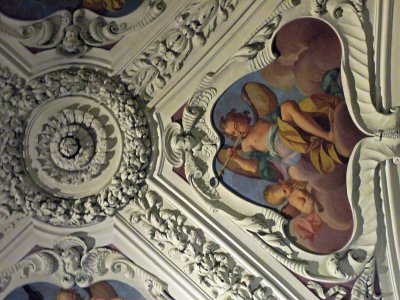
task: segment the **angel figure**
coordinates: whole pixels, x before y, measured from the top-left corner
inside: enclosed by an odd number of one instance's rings
[[[279,107],[276,95],[267,87],[261,83],[249,82],[242,87],[242,99],[248,103],[254,114],[254,120],[252,124],[248,111],[238,112],[233,108],[226,116],[221,118],[220,127],[224,134],[233,139],[241,138],[241,148],[238,152],[235,148],[222,149],[218,159],[222,161],[227,157],[231,156],[231,163],[227,167],[232,170],[251,177],[265,178],[273,183],[283,179],[282,171],[270,161],[277,159],[285,172],[290,167],[296,165],[302,155],[307,154],[315,167],[321,174],[334,172],[335,164],[342,162],[334,147],[335,136],[332,128],[334,108],[342,101],[337,96],[323,94],[313,95],[304,99],[299,103],[292,100],[286,100]]]
[[[286,206],[282,208],[281,213],[290,220],[294,218],[294,229],[303,240],[313,240],[321,227],[322,221],[319,212],[323,212],[323,207],[311,192],[311,188],[307,182],[288,179],[289,180],[282,181],[277,184],[267,186],[264,192],[264,197],[267,202],[272,205],[281,205],[286,199],[288,203]]]

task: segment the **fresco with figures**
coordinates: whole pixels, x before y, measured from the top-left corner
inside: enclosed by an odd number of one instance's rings
[[[20,300],[43,299],[70,300],[145,300],[145,298],[135,289],[127,284],[116,281],[100,281],[102,282],[95,283],[86,288],[81,288],[76,286],[70,289],[63,289],[53,284],[42,282],[34,283],[20,287],[7,296],[5,300],[12,300],[16,299]]]
[[[4,14],[10,17],[21,20],[35,20],[44,18],[60,10],[66,10],[73,11],[77,9],[88,9],[107,17],[119,17],[127,15],[139,7],[143,2],[143,0],[38,0],[16,0],[12,1],[6,0],[0,0],[0,11]]]
[[[341,81],[341,45],[334,31],[325,23],[312,19],[300,19],[285,25],[276,35],[274,46],[278,59],[270,65],[259,71],[248,75],[235,82],[218,100],[213,111],[213,122],[223,141],[215,166],[216,172],[220,174],[224,185],[247,200],[257,204],[275,209],[290,220],[287,230],[292,240],[301,247],[317,253],[330,253],[343,247],[353,234],[352,214],[346,190],[346,173],[347,163],[354,146],[363,136],[351,120],[344,97]]]

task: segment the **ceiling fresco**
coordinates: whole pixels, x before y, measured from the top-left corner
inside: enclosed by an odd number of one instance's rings
[[[21,20],[36,20],[44,18],[60,10],[68,10],[72,12],[77,9],[88,9],[106,17],[121,17],[127,15],[135,10],[142,4],[143,0],[66,0],[15,0],[17,1],[0,0],[0,11],[10,17]]]
[[[0,0],[0,298],[7,300],[49,299],[66,300],[176,300],[185,299],[260,300],[324,299],[333,300],[385,300],[400,297],[398,258],[400,254],[397,223],[400,162],[400,110],[393,103],[389,89],[392,83],[386,70],[390,63],[387,26],[380,17],[392,9],[384,1],[336,0],[28,0]]]
[[[293,239],[308,250],[319,253],[330,253],[343,247],[351,236],[353,228],[352,223],[353,218],[346,191],[346,176],[347,162],[354,146],[363,136],[352,122],[346,106],[341,83],[340,68],[341,49],[339,39],[329,26],[320,21],[309,19],[300,19],[286,25],[278,32],[275,42],[276,49],[280,55],[275,62],[258,72],[247,75],[236,82],[223,94],[214,107],[213,122],[224,140],[223,147],[219,152],[215,167],[225,185],[248,200],[261,205],[275,208],[290,220],[288,229]]]
[[[8,295],[4,300],[30,300],[34,299],[37,300],[44,299],[71,300],[145,300],[145,298],[136,290],[132,287],[124,283],[116,281],[101,281],[93,284],[86,288],[81,288],[77,286],[67,289],[63,289],[55,285],[49,283],[39,282],[23,286],[15,290]]]

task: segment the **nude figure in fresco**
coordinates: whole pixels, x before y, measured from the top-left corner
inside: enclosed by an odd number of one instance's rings
[[[318,200],[312,193],[312,187],[305,181],[299,181],[289,178],[288,180],[282,181],[277,184],[267,186],[264,192],[264,198],[270,205],[279,205],[287,200],[287,205],[281,209],[281,213],[288,219],[293,219],[294,223],[293,228],[302,239],[307,240],[313,240],[315,236],[318,232],[322,224],[322,220],[319,213],[324,210]]]

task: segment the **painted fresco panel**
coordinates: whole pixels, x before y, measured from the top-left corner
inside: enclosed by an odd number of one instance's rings
[[[73,288],[66,290],[62,289],[55,285],[42,282],[29,284],[19,288],[6,297],[6,300],[18,300],[41,299],[73,300],[145,300],[145,298],[135,289],[127,284],[116,281],[102,281],[94,284],[85,289],[75,286]]]
[[[91,10],[101,15],[108,17],[119,17],[127,15],[139,7],[143,2],[143,0],[39,0],[16,0],[12,1],[6,0],[0,0],[0,11],[10,17],[21,20],[35,20],[44,18],[60,10],[66,10],[73,11],[82,8]]]
[[[346,189],[346,172],[348,160],[354,146],[363,136],[352,122],[346,106],[341,83],[341,48],[339,40],[333,30],[323,22],[312,19],[301,19],[292,22],[282,28],[278,33],[275,40],[275,50],[280,56],[275,62],[260,71],[247,75],[236,82],[220,97],[213,110],[213,122],[223,141],[223,145],[215,164],[215,169],[224,185],[250,202],[275,209],[290,220],[287,230],[292,239],[300,246],[317,253],[330,253],[341,249],[351,237],[353,227],[351,210]]]

